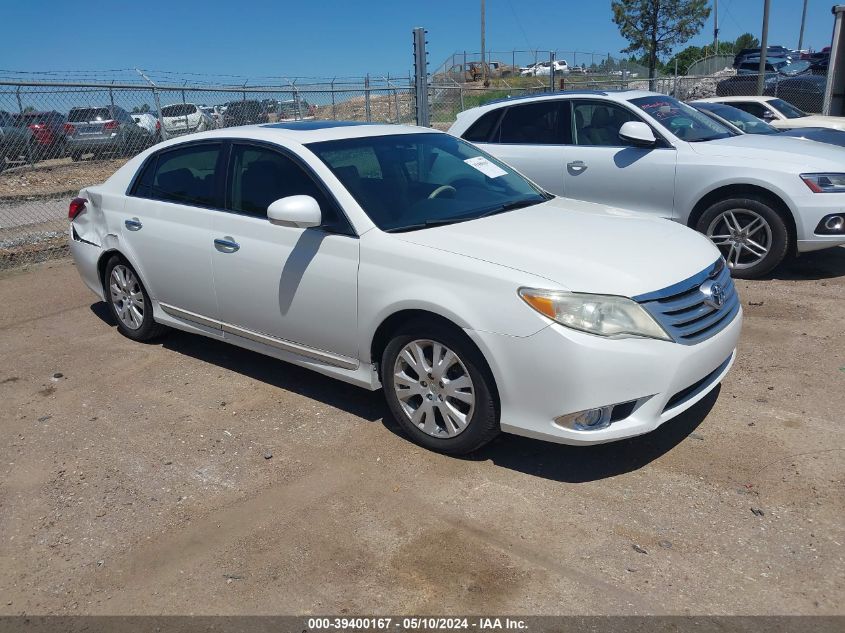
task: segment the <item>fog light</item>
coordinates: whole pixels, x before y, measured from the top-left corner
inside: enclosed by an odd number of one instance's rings
[[[821,220],[816,228],[815,233],[824,235],[825,234],[832,235],[841,234],[845,234],[845,213],[827,215]]]
[[[559,425],[573,430],[584,431],[593,431],[607,428],[611,423],[611,413],[614,406],[606,406],[565,415],[557,417],[554,421]]]
[[[825,228],[832,231],[841,231],[845,222],[845,218],[842,216],[832,216],[826,220],[825,224]]]

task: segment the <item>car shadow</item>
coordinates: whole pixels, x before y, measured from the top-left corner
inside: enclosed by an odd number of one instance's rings
[[[151,342],[164,348],[240,374],[273,386],[308,397],[371,422],[378,421],[387,416],[387,408],[380,392],[373,392],[322,375],[310,370],[221,341],[195,334],[172,330],[164,337]],[[90,309],[99,318],[112,327],[117,325],[104,301],[92,304]]]
[[[845,246],[841,246],[818,251],[805,253],[775,269],[767,278],[771,279],[796,281],[805,280],[822,280],[837,277],[845,276]]]
[[[721,384],[689,409],[650,433],[625,440],[590,446],[576,446],[562,445],[503,433],[488,445],[465,459],[483,461],[489,460],[498,466],[526,474],[563,483],[582,483],[600,480],[638,470],[657,459],[688,438],[692,441],[703,441],[702,437],[694,432],[710,412],[718,399]]]
[[[651,463],[691,436],[715,405],[720,391],[719,386],[691,408],[649,434],[612,443],[583,447],[562,445],[504,433],[488,445],[470,455],[453,458],[468,461],[490,461],[497,466],[538,477],[565,483],[580,483],[599,480],[634,471]],[[165,337],[152,343],[282,389],[308,397],[371,422],[380,421],[388,431],[410,442],[399,425],[392,419],[381,392],[372,392],[288,363],[221,341],[195,334],[173,330]],[[91,311],[109,326],[117,326],[105,302],[91,304]],[[691,439],[702,441],[696,433]]]

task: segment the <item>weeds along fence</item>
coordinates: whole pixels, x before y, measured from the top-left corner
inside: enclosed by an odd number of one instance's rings
[[[66,252],[67,210],[69,201],[81,188],[102,182],[131,157],[161,141],[199,131],[247,124],[315,120],[347,120],[390,123],[413,123],[415,119],[414,94],[408,78],[326,79],[303,84],[293,80],[281,85],[245,86],[160,83],[130,83],[83,81],[0,81],[0,269],[49,258]]]

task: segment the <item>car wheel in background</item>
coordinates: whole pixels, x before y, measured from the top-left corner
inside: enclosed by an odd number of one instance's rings
[[[104,289],[107,303],[121,333],[131,339],[139,341],[150,340],[159,336],[168,329],[154,321],[152,307],[148,294],[134,269],[123,258],[113,255],[106,265],[104,279]]]
[[[498,408],[493,378],[486,361],[471,341],[456,328],[425,321],[417,321],[406,326],[388,343],[381,360],[382,381],[388,406],[395,419],[414,442],[426,448],[448,454],[464,454],[474,451],[490,441],[499,433]]]
[[[762,277],[770,272],[788,257],[790,242],[790,232],[783,216],[768,203],[760,199],[749,197],[727,199],[714,204],[707,209],[698,220],[696,228],[707,236],[721,251],[731,270],[732,276],[736,278],[753,279]]]
[[[83,153],[78,151],[73,151],[69,153],[71,158],[74,162],[78,162],[82,160]]]

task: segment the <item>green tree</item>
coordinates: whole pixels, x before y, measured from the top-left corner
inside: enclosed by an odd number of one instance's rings
[[[756,48],[760,46],[759,40],[750,33],[744,33],[737,38],[733,46],[735,53],[745,48]]]
[[[134,106],[132,110],[132,113],[146,113],[150,111],[150,107],[149,104],[145,103],[143,105],[139,106]]]
[[[631,44],[622,52],[643,53],[647,59],[650,79],[654,79],[660,57],[671,53],[674,46],[685,43],[700,31],[711,12],[708,0],[612,0],[613,19],[619,28],[621,35]]]
[[[31,105],[27,105],[23,110],[23,113],[28,113],[35,112],[37,111],[35,107]]]

